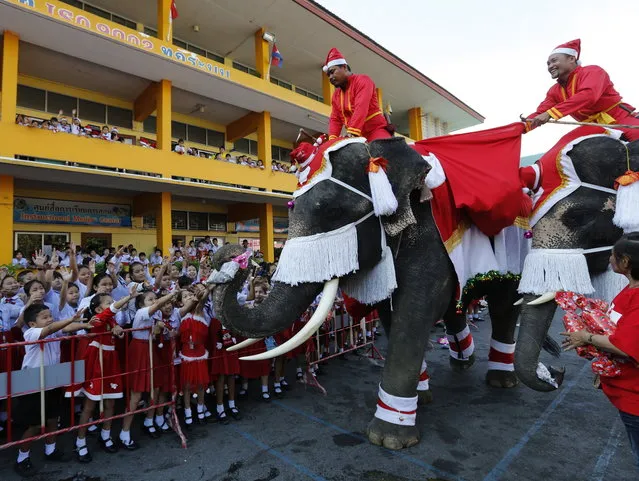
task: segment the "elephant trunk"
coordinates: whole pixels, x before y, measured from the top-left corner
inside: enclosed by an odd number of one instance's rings
[[[322,290],[323,283],[305,283],[294,287],[277,282],[263,302],[253,308],[240,306],[237,300],[237,294],[247,274],[245,271],[242,276],[239,272],[230,283],[216,287],[213,296],[216,315],[225,326],[238,334],[251,338],[259,338],[269,336],[286,329],[293,324],[295,320],[299,318]]]
[[[541,379],[539,373],[544,370],[544,366],[539,361],[540,353],[555,313],[556,307],[554,300],[537,305],[527,305],[537,297],[533,295],[525,294],[521,312],[520,325],[515,353],[515,371],[519,379],[527,386],[537,391],[552,391],[558,388],[563,379],[563,373],[551,367],[549,372],[554,378],[551,382]]]

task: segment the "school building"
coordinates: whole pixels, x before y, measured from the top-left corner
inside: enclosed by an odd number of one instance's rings
[[[271,262],[275,248],[285,240],[287,231],[287,202],[297,182],[293,174],[271,169],[273,164],[286,165],[300,128],[314,134],[327,131],[332,87],[321,69],[330,47],[338,47],[356,72],[370,75],[377,84],[379,99],[400,133],[414,140],[444,134],[482,122],[483,117],[441,86],[312,0],[276,0],[265,2],[250,0],[176,0],[178,17],[171,19],[171,0],[48,0],[0,0],[0,264],[10,262],[15,248],[30,256],[35,248],[49,248],[72,240],[83,246],[114,246],[130,243],[149,254],[156,245],[166,252],[175,239],[185,243],[209,235],[223,242],[240,242],[245,238]],[[73,111],[94,136],[68,134],[38,127],[61,112],[72,124]],[[264,170],[214,159],[222,151],[264,162]],[[101,140],[101,127],[116,128],[121,142]],[[197,155],[180,155],[173,150],[180,137]],[[270,63],[274,43],[285,60],[279,69]]]

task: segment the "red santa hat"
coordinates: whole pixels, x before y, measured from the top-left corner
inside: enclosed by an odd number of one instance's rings
[[[337,48],[331,48],[327,56],[325,64],[322,71],[327,72],[329,68],[339,65],[346,65],[347,63],[344,57],[341,53]]]
[[[581,47],[581,43],[580,39],[577,39],[561,44],[554,49],[549,55],[559,54],[557,53],[573,56],[579,61]]]

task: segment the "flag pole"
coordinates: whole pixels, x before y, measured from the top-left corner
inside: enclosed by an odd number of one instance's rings
[[[270,74],[272,62],[273,51],[271,43],[272,42],[268,42],[269,46],[269,61],[266,76],[266,81],[269,81],[270,83]]]

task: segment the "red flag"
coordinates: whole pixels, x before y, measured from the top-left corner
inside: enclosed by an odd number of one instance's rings
[[[175,0],[172,0],[170,8],[170,19],[173,20],[177,18],[178,16],[178,12],[177,8],[175,4]]]
[[[505,126],[481,131],[426,139],[415,143],[414,148],[423,155],[432,153],[436,155],[443,167],[450,186],[456,207],[465,210],[481,231],[490,236],[495,235],[503,228],[513,224],[515,218],[519,215],[523,196],[519,176],[520,147],[523,130],[523,123],[515,123]]]

